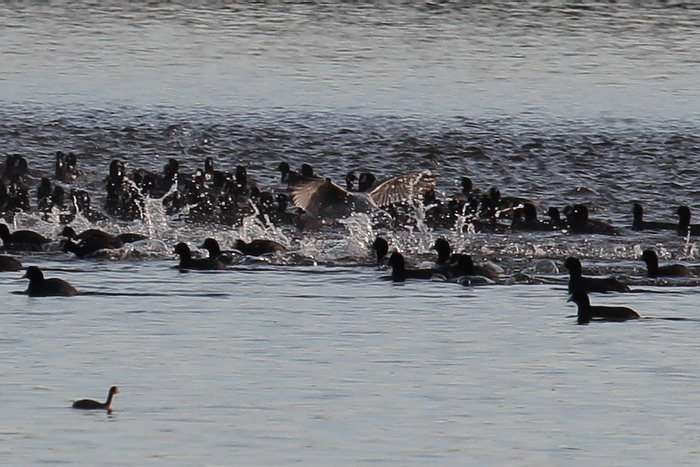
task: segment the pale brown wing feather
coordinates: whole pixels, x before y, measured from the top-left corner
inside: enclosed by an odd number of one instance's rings
[[[352,195],[341,187],[335,184],[329,179],[323,179],[311,181],[292,187],[292,200],[294,205],[315,216],[320,216],[329,205],[347,203],[348,197]]]
[[[424,194],[434,188],[438,175],[430,172],[411,172],[398,175],[386,180],[381,183],[370,192],[370,196],[378,206],[384,206],[405,201],[411,201]]]

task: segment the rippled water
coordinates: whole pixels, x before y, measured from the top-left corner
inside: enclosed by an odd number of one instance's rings
[[[3,89],[15,98],[43,103],[49,101],[67,104],[79,102],[199,105],[254,109],[277,107],[352,112],[512,115],[526,111],[545,112],[566,118],[591,115],[624,118],[697,118],[700,27],[700,10],[694,2],[565,3],[561,2],[281,2],[94,2],[90,4],[68,2],[20,2],[3,6]]]
[[[518,233],[493,234],[428,228],[388,229],[361,215],[321,232],[265,226],[251,218],[240,225],[190,223],[165,214],[158,200],[151,201],[142,220],[93,223],[78,217],[74,227],[146,233],[151,240],[123,248],[114,259],[80,260],[57,250],[15,255],[26,265],[41,265],[49,276],[65,278],[86,294],[68,299],[34,298],[12,293],[27,288],[21,273],[0,273],[0,352],[2,421],[0,453],[7,463],[218,465],[359,464],[667,465],[696,463],[698,434],[697,279],[657,281],[644,278],[640,251],[653,246],[665,260],[681,260],[699,270],[696,237],[630,231],[632,202],[642,202],[649,218],[675,222],[675,207],[684,203],[698,211],[700,16],[694,3],[584,3],[358,2],[350,3],[248,2],[20,2],[0,5],[0,154],[22,154],[29,160],[32,204],[39,177],[52,174],[55,151],[75,151],[84,176],[70,186],[88,190],[102,209],[108,163],[118,157],[131,168],[161,169],[169,157],[178,158],[185,173],[192,173],[210,155],[224,171],[244,164],[260,186],[282,190],[275,167],[282,159],[297,167],[304,162],[338,182],[352,169],[386,176],[411,169],[439,172],[437,191],[442,198],[459,191],[459,178],[467,174],[483,190],[497,185],[504,195],[526,196],[546,207],[586,202],[593,216],[623,229],[619,236]],[[439,236],[504,269],[499,285],[472,288],[438,281],[392,285],[372,265],[368,245],[378,233],[386,236],[415,262],[434,260],[430,247]],[[575,326],[575,306],[568,304],[562,260],[569,255],[581,256],[587,272],[620,275],[636,292],[592,297],[593,303],[628,305],[647,318],[638,322]],[[292,255],[237,263],[229,272],[179,273],[170,250],[180,240],[195,246],[210,234],[229,246],[237,238],[273,237],[290,248]],[[85,397],[102,399],[112,384],[121,386],[113,415],[70,411],[70,401]],[[32,212],[15,215],[11,229],[31,228],[55,239],[63,225]]]

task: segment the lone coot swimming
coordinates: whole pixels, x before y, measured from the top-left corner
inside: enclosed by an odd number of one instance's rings
[[[185,242],[180,242],[175,247],[174,252],[179,255],[180,259],[179,266],[180,269],[209,270],[223,270],[227,268],[222,262],[216,259],[208,258],[192,258],[189,246]]]
[[[74,287],[64,280],[56,278],[45,278],[40,268],[35,266],[28,267],[24,277],[29,279],[30,282],[26,292],[30,296],[34,297],[51,296],[72,296],[79,293]]]
[[[659,266],[657,253],[653,250],[649,249],[643,252],[642,259],[646,264],[647,268],[647,276],[653,278],[665,276],[666,277],[694,277],[694,274],[685,266],[681,264],[674,264],[662,266]]]
[[[580,261],[574,257],[570,257],[565,260],[564,266],[569,272],[569,280],[568,284],[569,292],[577,290],[581,290],[585,292],[610,292],[614,291],[623,292],[630,290],[628,286],[613,277],[597,278],[586,277],[582,276],[582,267]]]
[[[109,413],[113,412],[112,411],[112,402],[115,394],[119,393],[119,389],[117,386],[113,386],[109,389],[108,396],[106,402],[102,403],[94,400],[88,399],[84,399],[76,401],[72,404],[72,408],[78,409],[91,410],[105,410]]]
[[[633,310],[627,307],[613,306],[594,306],[590,304],[589,298],[586,292],[580,289],[572,292],[568,301],[576,304],[578,308],[578,324],[585,324],[593,320],[608,321],[614,321],[618,322],[640,318],[639,314]]]

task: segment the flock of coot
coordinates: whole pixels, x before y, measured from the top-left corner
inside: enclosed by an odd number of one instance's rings
[[[280,185],[270,190],[262,190],[242,165],[231,172],[215,170],[213,158],[207,158],[202,167],[190,174],[183,173],[177,160],[171,158],[160,173],[137,168],[128,173],[125,163],[116,159],[109,164],[109,172],[102,182],[101,209],[94,206],[90,194],[84,189],[70,187],[86,175],[77,168],[77,157],[72,153],[56,152],[54,177],[33,173],[23,156],[7,155],[0,180],[0,214],[8,223],[19,212],[38,212],[46,218],[58,219],[64,226],[56,241],[30,230],[10,230],[5,223],[0,223],[0,237],[5,251],[44,251],[50,243],[80,258],[89,258],[148,238],[138,233],[111,234],[96,228],[77,233],[69,224],[79,215],[93,223],[110,218],[127,221],[143,217],[147,200],[159,200],[168,214],[181,217],[186,222],[234,225],[251,216],[268,225],[291,226],[299,230],[321,228],[356,212],[373,213],[382,210],[382,229],[401,229],[417,221],[416,210],[422,210],[421,222],[434,229],[455,229],[467,225],[479,232],[560,231],[575,234],[619,235],[620,229],[604,222],[589,218],[588,206],[581,204],[546,210],[546,219],[538,219],[539,204],[522,197],[503,197],[495,187],[485,191],[475,189],[470,178],[461,178],[461,191],[442,200],[434,191],[437,175],[429,172],[408,172],[380,181],[371,173],[348,172],[343,187],[328,178],[317,176],[310,165],[304,163],[298,173],[285,162],[279,163]],[[439,279],[469,286],[498,283],[502,271],[492,263],[477,264],[467,252],[454,252],[446,238],[438,238],[433,245],[436,257],[431,267],[416,268],[408,266],[402,253],[379,235],[372,245],[379,269],[391,268],[390,281],[401,282],[412,279]],[[569,273],[568,287],[569,299],[578,306],[578,323],[585,324],[593,320],[622,321],[641,318],[631,308],[591,305],[589,293],[630,291],[629,286],[613,277],[584,277],[580,260],[571,256],[562,263]],[[188,270],[226,270],[237,255],[265,255],[286,254],[287,247],[270,239],[239,240],[226,252],[215,238],[206,238],[199,247],[208,253],[207,257],[196,256],[186,242],[176,243],[173,251],[179,258],[178,268]],[[690,209],[684,205],[677,208],[678,222],[644,221],[642,205],[634,203],[631,230],[667,230],[683,236],[700,234],[700,226],[690,224]],[[28,266],[25,276],[30,281],[26,293],[30,296],[72,296],[80,293],[64,279],[46,277],[38,266]],[[649,248],[640,258],[646,263],[648,277],[694,277],[694,273],[683,264],[659,265],[657,254]],[[112,386],[104,403],[86,399],[74,402],[73,408],[112,410],[112,401],[119,388]],[[17,258],[0,255],[0,271],[18,271],[25,268]]]
[[[127,221],[143,217],[148,199],[161,202],[165,211],[188,222],[232,225],[252,216],[265,225],[290,226],[300,230],[322,228],[354,213],[385,213],[380,222],[383,229],[402,229],[420,222],[433,229],[457,229],[467,225],[479,232],[559,231],[575,234],[619,235],[622,229],[590,217],[587,205],[579,204],[543,211],[539,204],[526,198],[501,196],[499,189],[477,190],[469,177],[462,177],[460,191],[441,200],[434,189],[438,175],[430,172],[407,172],[381,181],[370,172],[348,172],[343,186],[316,174],[310,165],[303,163],[298,173],[284,161],[277,166],[280,176],[278,186],[264,190],[248,173],[248,168],[240,165],[230,172],[217,170],[211,156],[194,173],[184,173],[177,160],[171,158],[160,172],[136,168],[129,171],[125,163],[117,159],[110,162],[107,176],[100,181],[99,202],[93,203],[92,196],[77,182],[88,177],[79,169],[76,154],[59,152],[55,155],[54,177],[32,171],[23,156],[7,155],[0,180],[0,214],[8,223],[19,212],[34,212],[65,224],[58,239],[53,240],[30,230],[11,231],[6,224],[0,222],[0,234],[5,250],[43,250],[50,242],[80,258],[88,258],[146,239],[144,235],[133,233],[112,234],[93,228],[78,233],[69,225],[76,216],[95,222],[104,219]],[[498,268],[489,263],[477,265],[469,254],[453,252],[446,239],[440,238],[435,243],[437,258],[433,267],[419,269],[408,267],[401,251],[390,252],[388,242],[378,237],[373,245],[380,265],[389,265],[393,281],[439,277],[467,285],[494,283],[500,281]],[[223,251],[215,238],[208,238],[198,247],[208,252],[208,257],[198,257],[184,241],[173,246],[181,269],[222,270],[238,255],[284,254],[288,248],[270,239],[238,240],[229,251]],[[592,306],[581,293],[630,290],[627,286],[612,278],[585,278],[579,260],[572,257],[563,262],[570,274],[569,285],[572,300],[578,305],[580,321],[596,318],[620,319],[618,311],[605,316],[604,308]],[[683,236],[699,234],[700,226],[690,224],[690,209],[686,206],[677,207],[678,222],[645,221],[642,205],[633,205],[632,230],[667,230]],[[31,265],[25,273],[30,282],[26,293],[32,296],[55,295],[73,296],[78,292],[63,280],[45,277],[39,268]],[[656,253],[648,249],[642,256],[650,278],[666,276],[693,277],[693,272],[684,265],[659,265]],[[23,267],[18,259],[0,255],[0,270],[19,270]],[[538,217],[539,211],[547,213],[545,220]]]

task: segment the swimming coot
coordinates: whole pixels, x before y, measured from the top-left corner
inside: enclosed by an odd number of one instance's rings
[[[627,307],[613,306],[592,306],[586,292],[580,289],[572,292],[568,301],[576,303],[578,310],[578,324],[585,324],[593,320],[608,321],[614,321],[618,322],[640,318],[639,314],[633,310]]]
[[[568,222],[564,219],[561,218],[561,214],[560,210],[556,207],[549,207],[546,214],[549,218],[547,222],[553,226],[553,230],[559,230],[568,229]]]
[[[451,255],[448,265],[449,269],[449,275],[454,278],[480,276],[488,279],[492,281],[497,281],[499,278],[499,273],[493,268],[487,266],[475,265],[470,255],[462,253],[457,253]]]
[[[681,206],[677,208],[677,214],[679,217],[679,222],[677,228],[677,233],[681,236],[685,236],[689,235],[696,236],[700,235],[700,225],[691,225],[691,212],[689,206]]]
[[[203,248],[207,250],[209,254],[209,258],[218,260],[225,264],[229,264],[233,261],[233,257],[231,256],[230,252],[222,252],[219,244],[217,240],[212,238],[206,238],[200,248]]]
[[[452,247],[446,239],[441,237],[436,240],[432,248],[437,251],[438,256],[435,262],[436,266],[436,269],[441,270],[446,269],[452,253]]]
[[[323,179],[315,174],[314,173],[312,166],[306,163],[301,165],[301,173],[295,171],[291,169],[288,163],[283,161],[278,165],[277,169],[281,174],[281,182],[286,184],[290,187],[300,184],[308,183],[314,181]]]
[[[226,269],[226,265],[217,259],[207,258],[192,258],[189,246],[185,242],[180,242],[175,247],[174,252],[179,255],[180,259],[179,266],[180,269],[207,270],[222,270]]]
[[[8,226],[5,224],[0,224],[0,237],[3,241],[5,247],[10,247],[20,249],[35,249],[50,242],[51,241],[40,234],[36,232],[27,230],[20,230],[10,233]]]
[[[694,274],[685,266],[681,264],[675,264],[659,266],[657,253],[653,250],[649,249],[643,252],[642,259],[646,264],[647,268],[647,276],[651,278],[663,277],[694,277]]]
[[[403,282],[407,279],[430,279],[440,272],[434,269],[408,269],[405,265],[405,260],[403,256],[400,252],[395,251],[390,255],[388,263],[392,268],[391,279],[395,282]]]
[[[493,186],[482,199],[488,199],[488,202],[484,206],[487,214],[489,211],[491,215],[501,218],[510,218],[515,209],[522,206],[531,205],[536,209],[539,205],[538,203],[526,198],[514,196],[502,196],[498,187]]]
[[[589,211],[587,206],[583,204],[578,204],[573,206],[574,207],[566,212],[569,213],[568,220],[570,231],[575,234],[588,234],[611,235],[618,235],[619,233],[615,227],[605,222],[598,220],[589,219]]]
[[[62,241],[62,250],[65,252],[71,252],[80,258],[92,256],[97,252],[101,250],[109,250],[123,248],[124,242],[118,237],[103,231],[95,229],[90,229],[77,234],[71,226],[65,226],[60,235],[66,237],[67,240]],[[78,243],[74,243],[71,239],[78,239]]]
[[[135,233],[123,233],[115,235],[98,229],[89,229],[77,234],[73,228],[69,226],[65,226],[60,235],[72,239],[83,241],[97,240],[106,244],[105,248],[121,248],[124,243],[132,243],[148,239],[148,237],[144,235]]]
[[[72,408],[78,409],[91,410],[105,410],[109,413],[113,412],[112,411],[112,402],[115,394],[119,393],[119,388],[116,386],[112,386],[109,390],[107,400],[103,403],[94,400],[88,399],[84,399],[76,401],[72,404]]]
[[[633,208],[633,215],[632,230],[674,230],[678,229],[678,225],[670,222],[646,221],[643,219],[644,213],[643,206],[639,203],[634,203]]]
[[[249,256],[259,256],[279,252],[284,252],[288,249],[281,244],[272,240],[260,239],[256,239],[248,243],[240,239],[235,242],[234,249],[239,251],[243,254]]]
[[[66,183],[70,183],[76,180],[80,176],[80,172],[77,168],[77,157],[72,151],[67,154],[57,150],[55,160],[55,178],[60,181]]]
[[[55,296],[72,296],[79,293],[74,287],[64,280],[56,278],[45,278],[40,268],[35,266],[28,267],[24,278],[28,278],[30,282],[26,292],[30,296],[34,297]]]
[[[538,219],[536,206],[530,203],[526,203],[514,209],[512,218],[511,227],[513,230],[528,231],[547,231],[558,230],[560,226],[550,221],[542,221]]]
[[[584,277],[582,274],[582,267],[580,261],[574,257],[570,257],[565,260],[564,266],[569,272],[569,280],[568,284],[569,292],[577,290],[581,290],[585,292],[610,292],[615,291],[622,292],[630,290],[628,286],[613,277],[599,278]]]
[[[111,248],[110,244],[99,239],[93,239],[76,243],[71,240],[67,239],[61,242],[61,249],[65,252],[70,252],[74,254],[79,258],[110,258],[110,250],[114,250],[117,248]]]
[[[372,245],[372,248],[376,256],[377,264],[381,266],[381,265],[385,264],[386,257],[388,253],[389,249],[389,245],[386,239],[379,236],[375,238],[375,239]]]
[[[345,187],[347,191],[357,191],[355,188],[354,182],[358,180],[358,178],[355,171],[349,171],[346,175],[345,179],[346,185]]]
[[[22,269],[22,265],[20,261],[19,261],[14,258],[8,256],[0,255],[0,271],[17,271]]]

